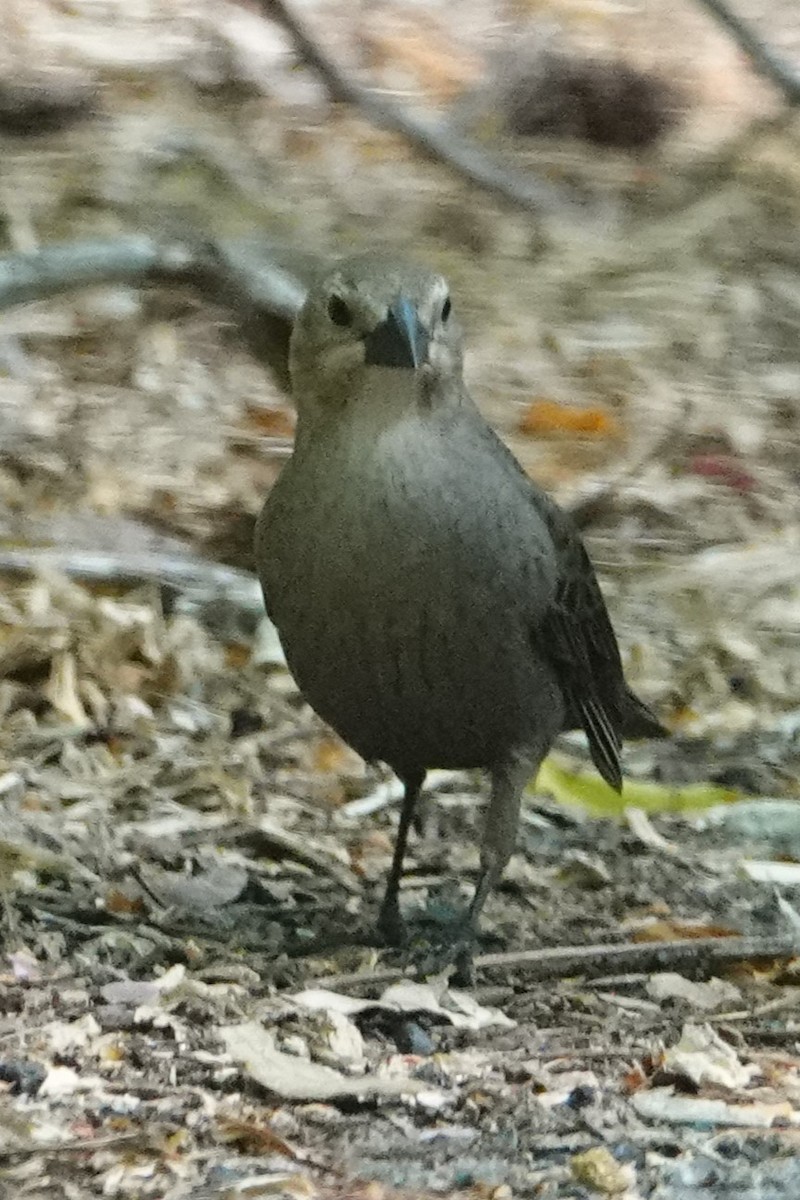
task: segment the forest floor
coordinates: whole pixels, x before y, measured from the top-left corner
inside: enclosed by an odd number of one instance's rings
[[[388,774],[366,766],[304,707],[261,614],[248,551],[253,518],[289,451],[294,418],[285,393],[247,353],[231,318],[180,288],[106,286],[6,311],[0,322],[0,880],[5,950],[0,963],[0,1196],[47,1200],[91,1198],[473,1196],[792,1199],[800,1193],[800,977],[793,953],[800,898],[800,556],[798,411],[800,407],[800,173],[797,129],[722,32],[695,8],[555,2],[547,12],[570,46],[657,67],[681,93],[680,122],[656,149],[635,153],[497,133],[509,64],[534,51],[532,4],[369,6],[350,16],[336,0],[299,7],[328,50],[411,107],[423,102],[558,187],[581,187],[592,216],[532,215],[502,204],[329,98],[313,73],[297,66],[284,31],[248,7],[189,0],[25,1],[0,52],[0,81],[54,70],[85,119],[51,132],[1,132],[0,235],[5,253],[66,241],[190,227],[213,237],[259,236],[321,255],[378,244],[435,264],[449,276],[467,334],[469,383],[484,410],[533,475],[579,515],[618,630],[631,682],[676,733],[671,742],[628,750],[629,809],[578,806],[582,746],[569,740],[555,757],[556,796],[530,788],[514,863],[487,909],[475,988],[469,994],[407,974],[408,957],[376,948],[371,935],[396,825],[399,793]],[[403,891],[417,950],[462,904],[476,875],[482,780],[438,771]],[[800,26],[777,4],[763,33],[800,62]],[[725,960],[725,941],[747,939]]]

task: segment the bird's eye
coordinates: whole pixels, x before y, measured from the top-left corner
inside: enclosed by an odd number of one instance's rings
[[[336,295],[332,295],[328,300],[327,309],[328,315],[331,321],[336,325],[340,327],[348,327],[352,322],[352,314],[348,306],[342,298]]]
[[[450,297],[447,296],[443,304],[441,312],[441,319],[443,323],[447,322],[450,315],[452,306]]]

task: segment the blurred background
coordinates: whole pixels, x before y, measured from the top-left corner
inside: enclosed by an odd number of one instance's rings
[[[433,264],[448,276],[467,338],[467,380],[480,406],[532,475],[575,515],[601,577],[632,684],[675,732],[671,742],[628,748],[623,802],[588,775],[580,738],[568,739],[524,811],[519,853],[486,914],[491,949],[775,933],[788,918],[774,884],[797,887],[800,738],[800,238],[800,10],[789,0],[653,0],[3,0],[0,79],[0,890],[8,958],[0,966],[2,1046],[58,1065],[45,1141],[132,1133],[111,1092],[179,1132],[120,1159],[61,1159],[54,1179],[86,1167],[94,1194],[186,1196],[233,1139],[241,1153],[284,1154],[268,1127],[221,1126],[237,1071],[206,1052],[220,1019],[239,1020],[246,1001],[279,1018],[286,1052],[346,1066],[467,1044],[432,1022],[366,1028],[367,1051],[341,1013],[300,1015],[285,997],[298,980],[375,967],[369,932],[390,855],[399,789],[380,767],[367,767],[306,709],[284,669],[252,575],[251,536],[256,513],[291,450],[294,416],[285,378],[287,331],[310,276],[333,255],[375,246]],[[470,1160],[453,1136],[450,1180],[480,1179],[493,1161],[533,1195],[526,1148],[537,1130],[557,1174],[593,1128],[619,1121],[630,1161],[662,1180],[673,1157],[686,1178],[651,1195],[681,1199],[697,1189],[690,1143],[645,1161],[628,1096],[649,1087],[686,995],[650,992],[646,964],[620,1002],[566,978],[537,985],[506,968],[482,996],[514,1008],[518,1031],[475,1036],[475,1058],[455,1064],[463,1106],[452,1120],[482,1127]],[[391,1141],[395,1187],[440,1186],[440,1142],[411,1143],[412,1118],[382,1118],[372,1151],[370,1116],[313,1103],[268,1114],[276,1130],[377,1180]],[[439,884],[475,874],[476,779],[437,773],[436,838],[414,842],[406,897],[434,920],[463,903]],[[708,1002],[735,1010],[729,1045],[796,1046],[796,981],[757,968],[743,990]],[[468,1082],[511,1047],[516,1057],[561,1054],[586,1069],[571,1109],[528,1062],[524,1095]],[[582,809],[559,809],[544,792],[603,815],[719,805],[710,824],[588,821]],[[46,1071],[2,1062],[0,1096],[34,1095]],[[782,1121],[797,1117],[797,1058],[782,1058]],[[140,1031],[140,1005],[170,1015]],[[68,1086],[71,1069],[90,1073],[90,1087]],[[4,1124],[0,1150],[24,1136]]]
[[[434,263],[450,277],[468,335],[470,384],[486,413],[535,477],[577,512],[604,580],[635,683],[678,729],[740,738],[760,728],[793,752],[798,689],[797,410],[800,385],[797,128],[785,92],[758,75],[730,32],[702,3],[460,0],[460,4],[298,2],[293,6],[172,0],[8,1],[0,59],[0,237],[7,253],[129,234],[218,240],[286,267],[300,288],[317,261],[357,247],[378,245]],[[150,552],[149,529],[177,537],[201,554],[248,570],[251,522],[290,445],[294,415],[265,334],[259,364],[242,336],[243,314],[213,286],[99,286],[5,310],[0,327],[0,496],[7,547],[49,546],[73,554],[66,575],[79,576],[82,551]],[[743,3],[736,9],[773,53],[789,63],[800,54],[800,23],[792,3]],[[347,104],[297,45],[296,21],[358,94]],[[464,146],[479,164],[531,189],[533,195],[486,188],[459,167]],[[763,787],[748,739],[724,768],[747,788]],[[428,154],[401,130],[437,130]],[[402,122],[392,129],[370,107],[376,100]]]

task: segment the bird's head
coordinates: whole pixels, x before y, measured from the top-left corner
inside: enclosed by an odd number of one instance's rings
[[[462,341],[445,279],[427,269],[370,255],[347,260],[337,265],[311,289],[296,322],[291,341],[290,364],[295,399],[301,416],[313,412],[335,412],[347,406],[378,406],[395,410],[456,400],[462,386]]]

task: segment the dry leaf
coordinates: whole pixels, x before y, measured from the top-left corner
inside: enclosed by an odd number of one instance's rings
[[[751,472],[734,457],[720,454],[696,454],[689,461],[689,470],[695,474],[705,478],[715,480],[726,485],[735,491],[745,494],[755,491],[758,483]]]
[[[635,1182],[635,1174],[632,1165],[619,1163],[605,1146],[596,1146],[573,1157],[570,1163],[570,1168],[574,1178],[594,1191],[613,1196],[626,1192]]]
[[[254,1155],[278,1154],[291,1159],[300,1157],[297,1151],[275,1133],[268,1125],[252,1120],[222,1118],[217,1125],[218,1133],[224,1142],[238,1146],[245,1154]]]
[[[742,1063],[731,1045],[723,1040],[711,1026],[687,1023],[683,1028],[680,1041],[665,1050],[662,1061],[663,1069],[673,1075],[684,1077],[697,1087],[707,1084],[734,1090],[746,1088],[761,1071],[756,1065]]]
[[[243,1066],[249,1076],[269,1091],[286,1099],[303,1100],[328,1100],[345,1096],[364,1098],[377,1097],[387,1098],[428,1094],[435,1098],[441,1094],[423,1082],[407,1077],[367,1074],[359,1076],[346,1076],[331,1068],[276,1050],[272,1036],[255,1021],[219,1029],[219,1033],[230,1055]]]
[[[648,994],[661,1003],[664,999],[680,999],[702,1010],[709,1011],[742,1003],[742,993],[734,984],[719,978],[713,978],[704,982],[693,981],[673,972],[663,972],[652,975],[645,986]]]
[[[431,1013],[444,1017],[456,1027],[476,1030],[496,1026],[511,1028],[516,1024],[498,1009],[481,1006],[469,993],[458,990],[450,990],[445,986],[404,980],[389,986],[377,1001],[339,994],[322,988],[309,988],[291,997],[295,1002],[313,1011],[324,1011],[350,1015],[376,1008],[390,1011]]]
[[[699,922],[684,921],[670,918],[647,923],[634,930],[632,940],[639,943],[681,940],[693,938],[700,939],[713,937],[724,938],[740,936],[740,931],[730,927]]]
[[[248,405],[245,411],[245,418],[241,426],[248,432],[252,431],[267,437],[292,439],[294,437],[295,423],[294,415],[288,407],[277,406]]]
[[[52,659],[50,677],[44,689],[44,693],[56,711],[74,725],[86,728],[91,724],[79,696],[78,689],[78,677],[76,663],[73,654],[64,650]]]
[[[141,865],[140,872],[143,883],[161,904],[201,911],[217,909],[238,899],[247,884],[248,876],[244,867],[230,863],[222,863],[194,875],[190,875],[162,870],[152,865]]]

